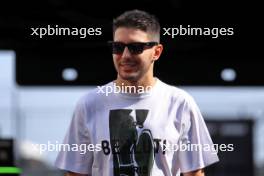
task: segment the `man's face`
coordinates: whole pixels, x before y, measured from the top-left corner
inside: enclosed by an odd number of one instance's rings
[[[113,54],[113,59],[115,67],[118,73],[118,78],[124,80],[133,81],[137,81],[146,76],[152,76],[153,74],[153,61],[156,60],[155,57],[155,48],[156,46],[153,47],[148,49],[145,49],[142,53],[138,54],[131,54],[127,47],[125,47],[124,52],[121,54]],[[114,42],[121,42],[127,44],[134,42],[151,42],[150,38],[147,33],[141,30],[137,29],[121,27],[116,29],[114,36]]]

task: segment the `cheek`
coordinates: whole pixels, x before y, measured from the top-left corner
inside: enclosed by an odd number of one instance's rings
[[[114,54],[113,57],[114,62],[117,63],[121,62],[122,59],[123,61],[122,56],[123,55],[120,55]]]
[[[113,60],[114,64],[117,64],[120,59],[119,59],[118,55],[113,55]]]
[[[112,57],[115,61],[117,58],[118,58],[116,54],[113,54]]]
[[[148,65],[152,63],[153,53],[152,52],[148,52],[147,54],[146,52],[143,58],[145,58],[143,60],[145,65]]]
[[[113,59],[114,66],[117,70],[117,64],[118,66],[117,60],[114,56]]]

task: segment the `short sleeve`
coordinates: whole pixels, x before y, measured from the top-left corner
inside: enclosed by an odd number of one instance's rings
[[[88,150],[84,151],[83,148],[85,148],[91,143],[90,136],[89,132],[85,125],[88,113],[85,104],[85,102],[82,98],[77,104],[75,108],[73,117],[69,128],[64,139],[63,145],[65,146],[61,147],[60,146],[60,151],[55,162],[55,166],[63,170],[69,171],[82,174],[91,174],[91,171],[93,159],[93,152]]]
[[[187,98],[183,108],[181,120],[181,134],[179,142],[179,146],[183,146],[178,151],[178,163],[180,167],[181,173],[184,173],[192,171],[203,168],[214,163],[219,161],[216,150],[214,150],[214,146],[206,125],[204,120],[198,107],[193,98],[189,96]]]

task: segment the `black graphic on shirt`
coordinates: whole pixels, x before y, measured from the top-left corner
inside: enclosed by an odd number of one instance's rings
[[[148,110],[142,109],[135,110],[135,114],[136,116],[135,120],[131,115],[132,111],[131,109],[120,109],[116,110],[111,110],[110,113],[109,123],[110,135],[110,139],[113,156],[113,168],[114,176],[150,176],[154,161],[154,143],[152,135],[150,130],[144,128],[144,123],[148,114]]]

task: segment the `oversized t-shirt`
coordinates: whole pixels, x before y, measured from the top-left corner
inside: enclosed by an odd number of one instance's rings
[[[61,169],[91,176],[179,176],[180,174],[203,168],[218,161],[217,152],[214,150],[212,141],[203,118],[197,105],[191,96],[180,88],[168,85],[156,78],[156,83],[149,92],[141,93],[128,93],[113,91],[109,94],[109,90],[116,90],[116,85],[112,82],[90,91],[78,101],[72,120],[64,141],[64,146],[60,148],[60,151],[56,160],[55,165]]]

